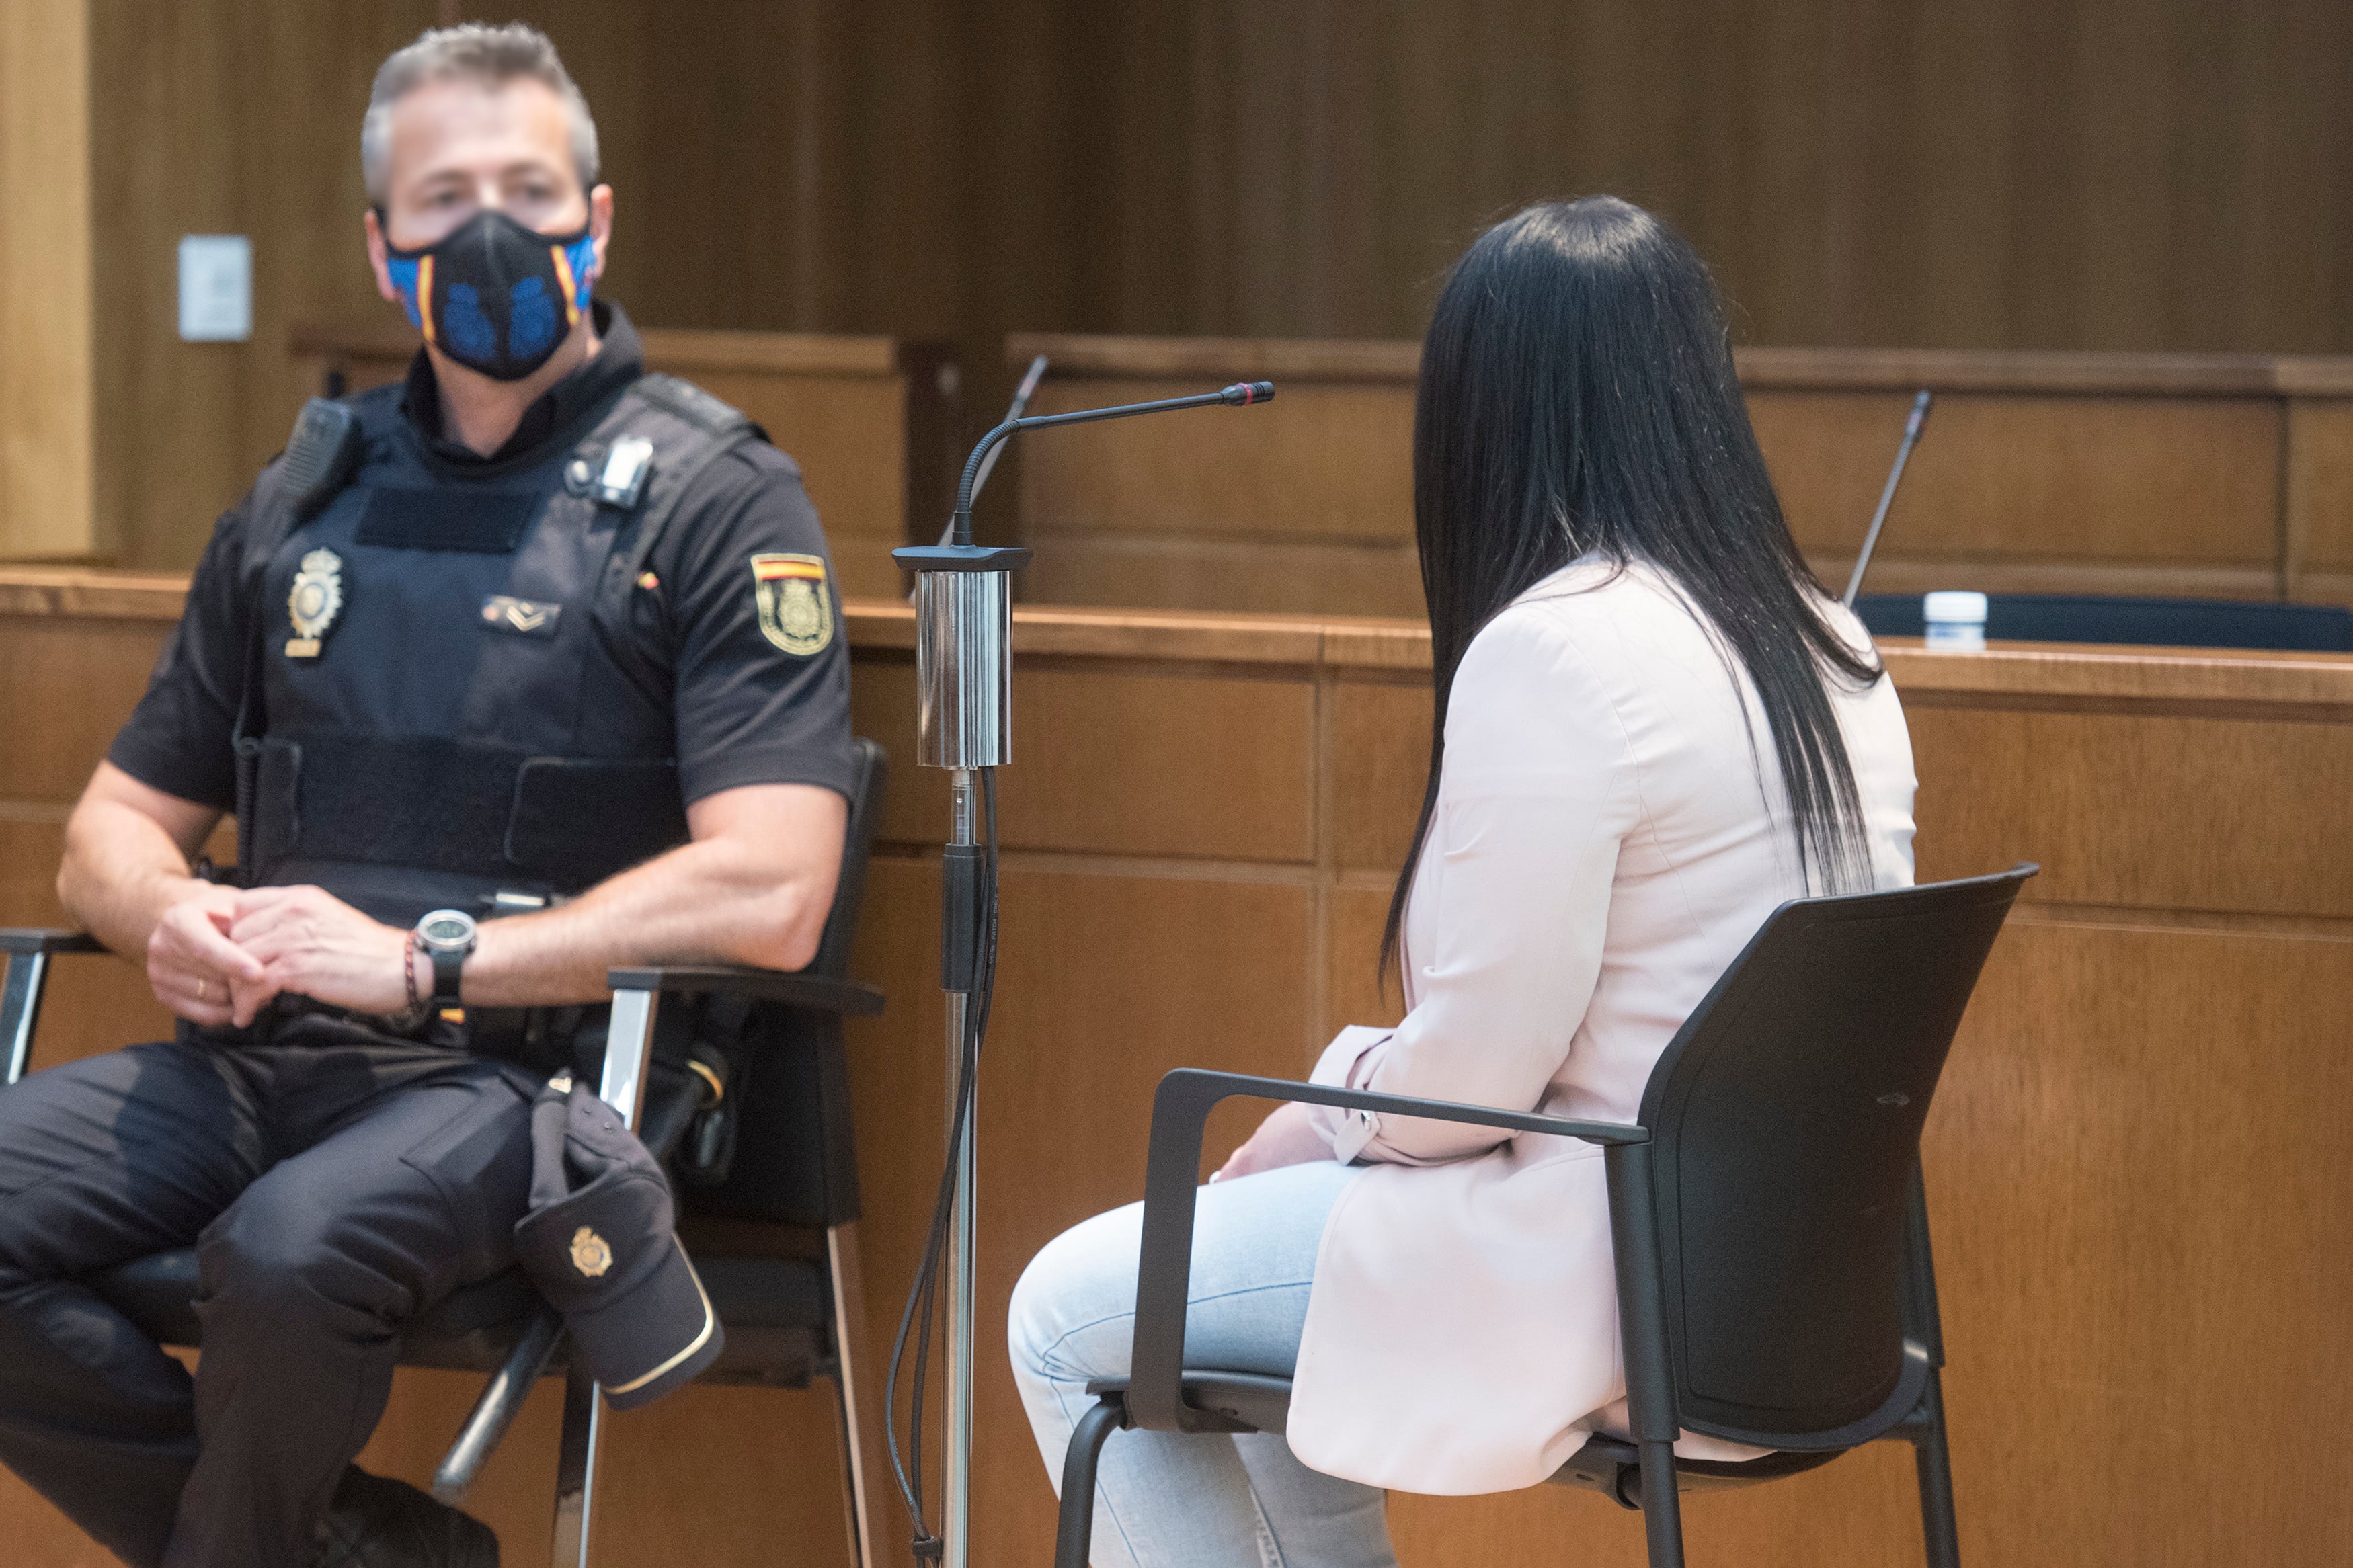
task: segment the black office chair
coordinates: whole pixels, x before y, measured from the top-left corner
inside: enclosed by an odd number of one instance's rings
[[[1989,594],[1985,636],[1993,640],[2306,651],[2353,651],[2353,612],[2336,605],[2128,596]],[[1925,608],[1921,595],[1864,595],[1853,606],[1867,630],[1876,637],[1924,637]]]
[[[879,1383],[862,1359],[868,1348],[858,1241],[859,1199],[841,1017],[881,1011],[881,994],[845,978],[887,767],[882,748],[861,739],[839,889],[815,960],[798,973],[731,968],[617,969],[600,1093],[635,1126],[642,1112],[660,998],[690,994],[736,996],[758,1004],[745,1037],[752,1049],[728,1092],[743,1094],[734,1156],[721,1185],[681,1193],[681,1231],[727,1334],[725,1349],[702,1381],[801,1388],[820,1374],[833,1383],[845,1456],[844,1493],[850,1541],[858,1568],[881,1568],[879,1510],[884,1481]],[[492,1373],[438,1474],[432,1490],[446,1502],[460,1501],[543,1373],[560,1372],[567,1379],[555,1507],[555,1568],[586,1568],[594,1521],[593,1483],[606,1424],[592,1380],[563,1355],[562,1323],[516,1269],[460,1289],[403,1326],[401,1365]],[[183,1249],[134,1261],[93,1278],[92,1288],[161,1343],[198,1346],[196,1254]],[[0,1044],[9,1084],[23,1075],[51,955],[103,951],[80,932],[0,929],[8,966],[0,988]]]
[[[1683,1563],[1678,1492],[1754,1484],[1818,1468],[1849,1449],[1885,1437],[1914,1443],[1931,1568],[1957,1568],[1958,1553],[1939,1374],[1943,1358],[1917,1144],[1942,1066],[1983,963],[2020,888],[2038,868],[2025,864],[2005,874],[1878,894],[1791,901],[1774,912],[1680,1029],[1650,1076],[1637,1126],[1613,1125],[1192,1069],[1170,1072],[1155,1096],[1130,1378],[1090,1384],[1100,1402],[1082,1417],[1065,1457],[1057,1568],[1086,1568],[1100,1448],[1113,1429],[1282,1432],[1292,1394],[1290,1380],[1186,1364],[1185,1318],[1197,1181],[1206,1118],[1231,1095],[1283,1100],[1581,1139],[1605,1150],[1632,1442],[1595,1434],[1550,1480],[1596,1490],[1644,1512],[1651,1568]],[[1681,1429],[1777,1450],[1746,1463],[1676,1459],[1672,1447]]]

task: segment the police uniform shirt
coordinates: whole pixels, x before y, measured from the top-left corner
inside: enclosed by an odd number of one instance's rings
[[[818,519],[791,459],[765,442],[743,441],[702,468],[681,496],[631,595],[626,632],[645,667],[667,672],[679,790],[686,805],[721,791],[752,784],[807,784],[848,794],[852,785],[848,661],[830,570],[817,584],[826,611],[824,640],[779,638],[764,626],[755,558],[828,561]],[[172,795],[228,811],[236,809],[235,725],[254,626],[274,658],[287,629],[284,605],[247,604],[240,566],[254,494],[223,515],[192,582],[183,616],[138,706],[110,748],[109,760],[136,779]],[[434,482],[458,490],[542,462],[587,431],[643,372],[640,339],[618,308],[596,302],[601,351],[533,403],[508,444],[486,459],[441,437],[437,382],[422,350],[411,366],[399,412]],[[486,635],[484,605],[449,603],[446,621],[404,627],[406,647],[333,649],[351,657],[421,660]]]

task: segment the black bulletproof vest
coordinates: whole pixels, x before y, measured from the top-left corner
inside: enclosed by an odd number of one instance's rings
[[[665,585],[641,580],[651,547],[685,485],[715,456],[759,433],[742,415],[673,377],[645,375],[620,393],[584,436],[532,464],[477,479],[453,479],[431,467],[400,413],[397,384],[355,395],[364,451],[346,485],[298,512],[280,495],[276,465],[256,490],[246,563],[249,659],[238,726],[240,879],[248,885],[318,884],[378,920],[401,927],[442,906],[491,914],[576,892],[687,837],[674,762],[672,679],[661,630]],[[633,436],[652,445],[643,489],[627,505],[594,493],[613,445]]]

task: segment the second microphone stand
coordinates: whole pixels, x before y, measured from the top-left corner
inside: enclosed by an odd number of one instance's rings
[[[947,542],[894,550],[894,561],[915,573],[919,765],[949,770],[950,830],[943,858],[942,984],[945,996],[950,1146],[941,1215],[946,1234],[934,1234],[902,1323],[931,1309],[932,1271],[944,1264],[946,1288],[946,1458],[941,1531],[935,1539],[923,1532],[920,1486],[910,1487],[921,1556],[939,1555],[946,1568],[969,1568],[976,1170],[976,1068],[993,977],[996,895],[993,770],[1010,763],[1012,575],[1031,555],[1026,548],[974,544],[970,507],[988,454],[1017,432],[1200,406],[1251,406],[1273,397],[1273,384],[1257,381],[1193,396],[1006,420],[982,438],[965,465]],[[913,1390],[918,1433],[923,1393]]]

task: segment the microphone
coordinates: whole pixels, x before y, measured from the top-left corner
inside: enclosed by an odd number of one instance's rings
[[[950,529],[951,543],[928,550],[913,546],[893,552],[901,564],[920,570],[937,565],[930,557],[942,549],[969,550],[972,546],[971,508],[981,477],[996,447],[1019,431],[1126,417],[1153,413],[1217,405],[1251,407],[1272,400],[1276,388],[1271,380],[1232,384],[1213,393],[1050,415],[1009,417],[984,437],[972,451],[964,470]]]
[[[977,443],[964,468],[949,532],[940,544],[902,546],[892,559],[915,574],[917,763],[950,770],[950,838],[942,858],[942,976],[951,1060],[949,1151],[916,1273],[904,1304],[885,1380],[884,1432],[893,1471],[914,1526],[917,1560],[963,1568],[969,1529],[974,1281],[972,1274],[975,1086],[992,1004],[997,958],[998,879],[995,771],[1010,761],[1012,574],[1031,554],[1020,546],[976,547],[972,542],[971,505],[997,450],[1016,432],[1212,405],[1250,407],[1272,399],[1272,382],[1247,382],[1189,396],[1035,416],[1021,412],[1047,362],[1036,358],[1008,417]],[[924,1504],[922,1459],[931,1343],[944,1281],[949,1363],[947,1468],[941,1532],[933,1533]],[[903,1453],[897,1416],[901,1371],[913,1342],[910,1412]]]
[[[1933,402],[1933,393],[1925,387],[1918,392],[1906,420],[1903,438],[1873,517],[1841,601],[1850,609],[1853,605],[1910,457],[1924,430]]]

